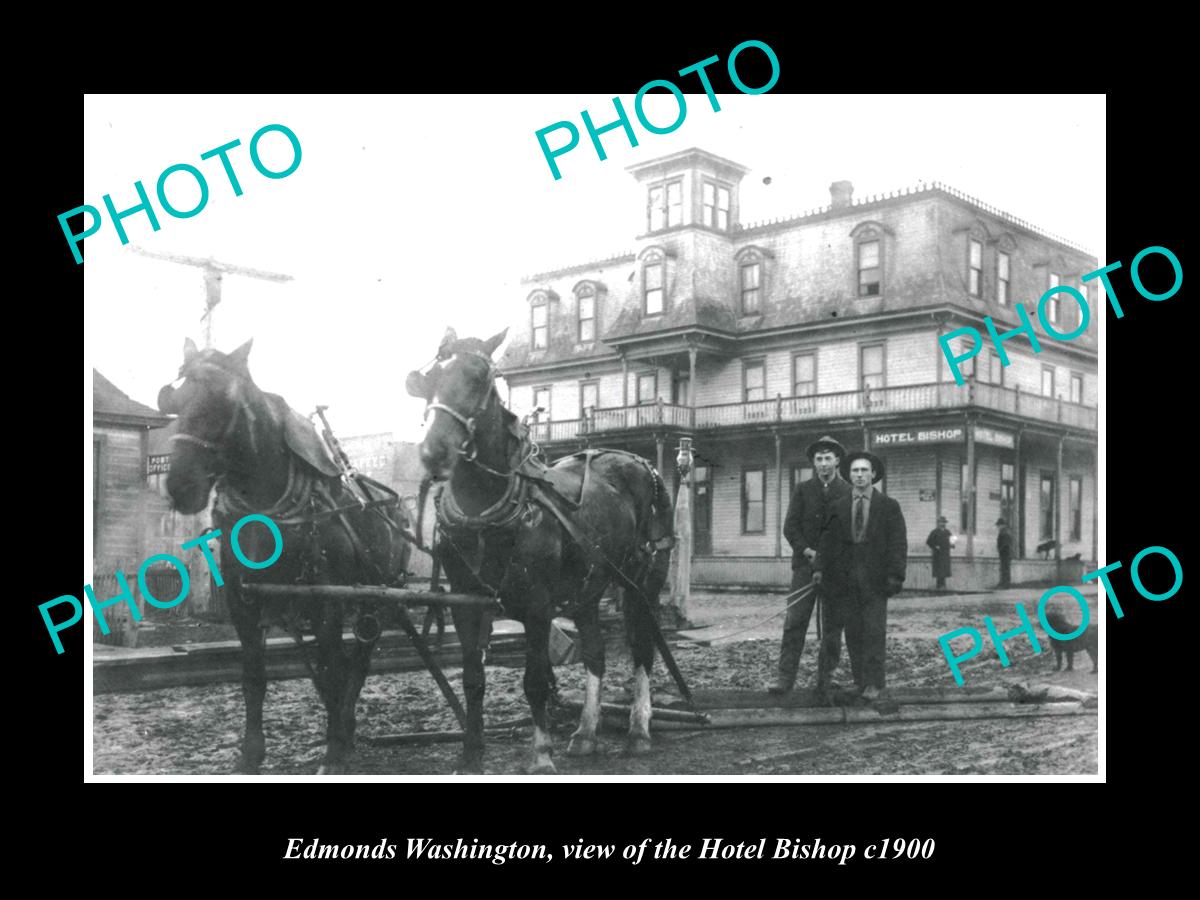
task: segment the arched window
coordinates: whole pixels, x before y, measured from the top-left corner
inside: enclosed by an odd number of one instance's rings
[[[651,248],[644,252],[642,258],[643,292],[643,315],[648,316],[662,315],[666,309],[667,259],[665,253],[657,248]]]
[[[774,258],[772,252],[756,246],[742,248],[734,257],[738,267],[738,311],[740,316],[762,315],[768,279],[767,265]]]
[[[598,338],[597,323],[599,315],[599,306],[602,287],[594,281],[581,281],[574,289],[576,300],[577,326],[577,342],[582,343],[592,343]]]
[[[555,298],[552,292],[544,290],[536,290],[529,295],[528,299],[531,309],[531,349],[538,350],[548,348],[549,338],[549,319],[550,301]]]
[[[877,296],[883,294],[887,238],[891,235],[891,231],[879,222],[870,221],[861,223],[854,228],[850,235],[854,243],[854,251],[856,286],[856,295],[860,297]]]

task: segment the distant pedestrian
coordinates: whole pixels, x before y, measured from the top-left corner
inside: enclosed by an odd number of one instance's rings
[[[1000,517],[995,524],[1000,527],[997,537],[997,549],[1000,561],[1000,580],[999,587],[1004,588],[1011,586],[1011,561],[1013,546],[1013,537],[1005,519]]]
[[[936,581],[936,585],[939,590],[944,589],[946,580],[951,575],[950,554],[952,543],[952,536],[947,527],[948,519],[940,515],[937,520],[937,526],[930,533],[926,542],[931,549],[932,573]]]

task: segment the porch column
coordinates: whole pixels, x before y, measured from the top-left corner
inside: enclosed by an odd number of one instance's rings
[[[622,407],[628,407],[628,362],[625,354],[621,354],[622,378]]]
[[[1063,494],[1063,455],[1064,435],[1059,435],[1057,445],[1055,495],[1053,499],[1053,507],[1054,517],[1053,521],[1055,546],[1055,561],[1061,560],[1061,528],[1061,501]]]
[[[655,435],[656,449],[657,469],[661,475],[663,471],[664,457],[664,442],[662,434],[660,433]]]
[[[966,464],[968,473],[966,502],[967,514],[967,559],[974,560],[974,534],[976,526],[975,519],[976,476],[975,457],[975,438],[972,417],[966,416]]]
[[[1014,453],[1014,508],[1011,516],[1017,521],[1008,523],[1013,530],[1016,544],[1014,556],[1018,558],[1024,558],[1025,480],[1022,473],[1021,452],[1023,429],[1018,427],[1015,434]]]
[[[782,530],[784,514],[785,500],[783,489],[782,458],[781,447],[782,440],[780,434],[777,430],[774,434],[775,458],[775,465],[777,476],[777,508],[775,536],[775,556],[779,559],[782,555]]]
[[[689,347],[688,353],[689,359],[688,405],[690,409],[689,416],[689,427],[695,428],[695,410],[696,404],[695,400],[697,391],[696,380],[696,365],[698,352],[695,347]]]

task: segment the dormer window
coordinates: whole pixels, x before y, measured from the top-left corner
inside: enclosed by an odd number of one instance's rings
[[[854,264],[853,276],[855,280],[853,291],[857,297],[880,296],[883,292],[883,275],[886,265],[887,242],[894,237],[894,231],[879,221],[864,221],[857,224],[850,232],[850,237],[853,242]]]
[[[536,292],[531,299],[531,324],[532,346],[534,350],[548,348],[548,313],[549,305],[547,295],[543,292]]]
[[[661,315],[664,310],[664,259],[659,253],[647,257],[644,267],[644,312],[646,316]]]
[[[595,341],[596,337],[596,294],[595,287],[590,284],[583,284],[576,290],[578,317],[578,342],[587,343]]]
[[[858,296],[875,296],[880,294],[881,276],[881,264],[880,243],[878,239],[863,241],[857,245],[858,255]]]
[[[970,296],[977,298],[982,297],[983,249],[982,242],[974,238],[969,238],[968,261],[968,291]]]
[[[648,227],[651,232],[682,224],[682,178],[650,186],[648,192]]]
[[[761,272],[761,263],[756,261],[746,263],[741,266],[741,309],[742,315],[757,315],[761,312],[760,294]]]
[[[728,188],[710,181],[704,181],[702,188],[703,222],[709,227],[724,231],[728,230],[729,224],[730,192]]]
[[[1010,296],[1010,284],[1011,258],[1009,252],[997,251],[997,302],[1001,305],[1008,305]]]

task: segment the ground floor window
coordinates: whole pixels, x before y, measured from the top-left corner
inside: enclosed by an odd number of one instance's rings
[[[742,534],[765,533],[765,498],[766,470],[761,468],[743,470],[742,489]]]
[[[1071,476],[1069,484],[1069,502],[1070,540],[1077,541],[1081,539],[1082,513],[1082,476]]]
[[[961,466],[960,489],[960,533],[974,533],[973,525],[976,520],[975,513],[977,508],[976,495],[971,489],[972,481],[970,469],[964,461]],[[976,470],[979,464],[976,459]]]
[[[1000,480],[1001,486],[1000,515],[1011,527],[1015,527],[1015,499],[1016,495],[1015,476],[1015,466],[1011,463],[1001,463]]]
[[[1042,471],[1040,482],[1039,503],[1039,540],[1044,541],[1052,539],[1054,535],[1054,507],[1056,495],[1055,484],[1055,474]]]

